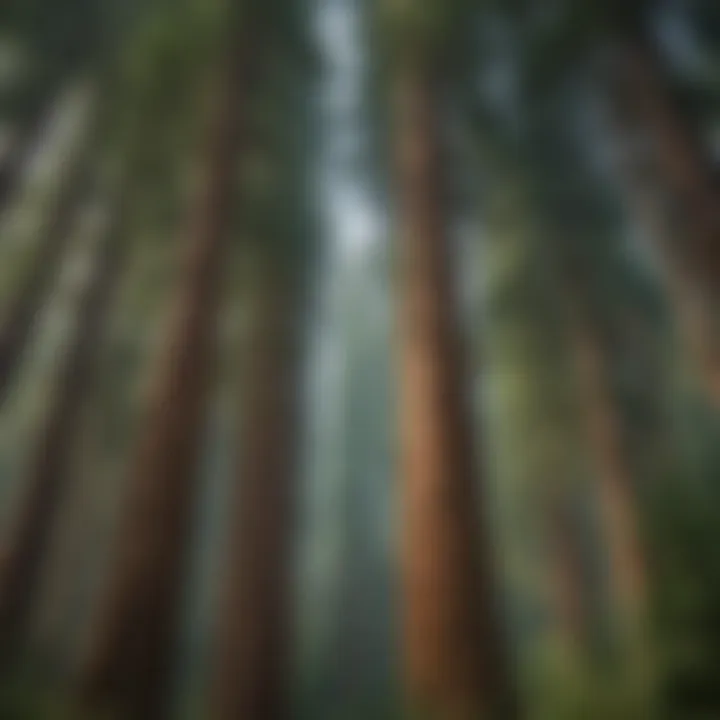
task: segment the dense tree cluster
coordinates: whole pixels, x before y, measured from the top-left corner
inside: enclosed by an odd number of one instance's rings
[[[710,718],[720,714],[720,338],[720,11],[713,0],[146,0],[10,0],[0,6],[0,717],[35,718],[366,718],[509,719]]]

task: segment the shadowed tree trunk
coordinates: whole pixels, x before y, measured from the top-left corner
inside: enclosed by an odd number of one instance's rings
[[[644,168],[629,168],[632,201],[642,217],[654,216],[650,228],[664,262],[681,326],[700,369],[710,396],[715,403],[720,403],[720,328],[717,320],[720,292],[720,194],[713,178],[709,161],[693,128],[675,99],[667,83],[665,69],[654,48],[639,32],[617,43],[614,70],[611,80],[610,93],[614,129],[622,140],[638,132],[648,149]],[[660,188],[655,207],[650,207],[640,187],[653,181]]]
[[[119,713],[121,717],[157,719],[165,716],[185,562],[185,549],[213,355],[219,272],[223,255],[223,243],[231,213],[241,118],[240,110],[247,56],[238,27],[232,25],[232,47],[217,77],[201,180],[188,223],[189,244],[177,302],[152,387],[145,424],[130,473],[127,504],[120,521],[118,554],[110,570],[108,585],[80,677],[79,700],[85,708]]]
[[[100,339],[106,313],[121,264],[121,238],[117,227],[110,230],[98,249],[93,274],[80,300],[76,334],[60,370],[55,396],[38,435],[33,458],[25,484],[27,494],[20,509],[16,524],[10,537],[9,548],[0,565],[0,668],[4,669],[15,656],[26,633],[29,619],[33,608],[40,576],[58,509],[62,501],[84,401],[92,383]]]
[[[278,268],[265,268],[261,273],[254,309],[254,326],[249,343],[248,372],[244,405],[242,453],[231,521],[229,563],[221,601],[211,696],[210,717],[214,720],[275,720],[285,716],[289,676],[288,655],[293,541],[295,522],[295,494],[299,424],[298,419],[301,316],[294,287],[298,280],[278,277]]]
[[[463,385],[460,340],[454,302],[444,198],[439,120],[440,97],[433,72],[425,64],[407,60],[397,66],[392,89],[395,117],[395,136],[399,229],[399,355],[401,464],[403,624],[406,684],[410,705],[444,718],[478,718],[485,711],[489,716],[512,717],[515,711],[490,551],[490,535],[478,511],[472,465],[473,448],[469,412],[469,394]]]
[[[623,637],[638,636],[644,624],[647,607],[647,562],[640,531],[634,471],[625,434],[624,423],[613,391],[606,338],[590,307],[587,292],[579,283],[588,274],[575,262],[567,264],[567,274],[571,295],[568,301],[569,317],[579,381],[579,388],[588,439],[596,473],[600,517],[607,550],[609,578],[613,600],[616,604]]]

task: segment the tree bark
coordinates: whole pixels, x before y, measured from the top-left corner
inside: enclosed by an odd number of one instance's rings
[[[120,713],[121,717],[157,719],[165,716],[169,681],[172,669],[173,647],[184,573],[186,544],[213,354],[219,273],[223,255],[223,241],[231,215],[241,115],[240,104],[245,79],[245,51],[238,30],[234,28],[233,47],[219,73],[204,159],[204,174],[189,220],[189,245],[177,305],[158,366],[145,422],[129,478],[128,500],[121,519],[118,554],[110,571],[106,596],[101,604],[87,659],[80,671],[79,702],[88,709]]]
[[[14,657],[26,632],[48,543],[67,480],[73,446],[84,401],[91,385],[97,356],[97,349],[106,312],[120,266],[120,246],[115,233],[111,232],[99,248],[93,275],[81,298],[75,338],[61,367],[55,397],[39,431],[34,458],[26,483],[27,491],[11,536],[9,550],[3,557],[0,566],[0,668],[4,668]]]
[[[297,471],[299,376],[300,359],[298,299],[290,287],[298,281],[283,281],[273,275],[277,270],[265,270],[255,308],[254,329],[249,343],[248,374],[242,440],[243,456],[240,465],[231,521],[229,561],[220,607],[211,698],[210,717],[214,720],[276,720],[285,716],[288,685],[288,652],[296,475]]]
[[[441,718],[513,717],[514,699],[498,609],[495,578],[490,559],[490,534],[478,514],[473,473],[473,445],[466,389],[463,385],[460,340],[454,301],[443,193],[441,145],[438,111],[440,101],[433,72],[421,63],[411,61],[398,66],[393,86],[397,187],[399,198],[399,360],[402,503],[401,555],[404,615],[403,620],[403,650],[409,705]]]
[[[633,202],[643,216],[651,215],[650,230],[658,243],[676,304],[679,321],[701,372],[711,400],[720,404],[720,327],[716,318],[720,302],[720,197],[708,161],[697,137],[669,89],[663,65],[652,45],[639,33],[617,42],[615,72],[611,82],[611,101],[615,131],[624,139],[635,129],[649,145],[649,162],[643,170],[636,167],[630,169],[630,186]],[[653,199],[655,206],[649,208],[641,188],[651,178],[660,184],[661,197]]]

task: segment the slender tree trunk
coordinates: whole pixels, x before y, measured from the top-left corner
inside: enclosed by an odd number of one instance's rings
[[[218,77],[205,157],[204,173],[189,221],[189,247],[177,305],[158,366],[146,419],[129,478],[129,497],[121,521],[118,554],[110,571],[107,593],[102,603],[87,659],[81,670],[79,700],[86,708],[120,713],[121,717],[157,719],[165,715],[185,561],[185,551],[214,345],[218,279],[223,253],[223,243],[231,213],[239,136],[240,104],[246,57],[236,28],[233,47]]]
[[[63,497],[82,408],[93,378],[99,343],[105,316],[120,267],[120,244],[116,232],[111,231],[98,250],[94,272],[81,298],[75,338],[68,352],[59,375],[56,394],[39,432],[33,459],[26,482],[27,492],[10,539],[9,548],[0,565],[0,668],[4,668],[15,656],[24,637],[34,603],[40,576],[58,509]]]
[[[293,281],[279,281],[271,268],[262,280],[255,310],[255,326],[249,345],[250,350],[242,441],[243,455],[233,509],[229,561],[219,617],[210,713],[213,720],[274,720],[286,716],[291,579],[298,435],[299,328],[298,300],[292,290]]]
[[[717,316],[720,305],[720,194],[713,178],[708,160],[695,133],[674,100],[667,83],[663,66],[654,49],[641,35],[635,35],[617,44],[617,59],[611,90],[614,126],[622,139],[635,129],[649,146],[650,161],[644,173],[633,167],[630,185],[634,202],[643,216],[648,217],[647,203],[638,187],[652,178],[660,185],[662,196],[650,212],[656,219],[649,224],[660,250],[676,302],[680,323],[701,371],[711,398],[720,404],[720,327]]]
[[[574,290],[568,304],[571,314],[571,324],[580,385],[580,395],[586,423],[587,433],[597,475],[599,508],[608,553],[610,582],[614,600],[617,604],[624,631],[636,635],[643,624],[647,601],[647,563],[640,530],[634,473],[625,436],[623,424],[613,393],[606,349],[601,331],[593,317],[578,281],[584,274],[575,266],[570,277]]]
[[[446,719],[514,716],[514,702],[490,554],[490,533],[483,525],[476,500],[472,467],[473,448],[466,388],[463,384],[460,339],[455,311],[443,193],[441,146],[435,76],[428,68],[411,62],[399,65],[393,88],[400,236],[399,358],[402,495],[403,646],[409,704]]]
[[[568,491],[558,491],[548,504],[548,525],[550,530],[551,570],[553,598],[558,618],[562,644],[572,661],[582,661],[587,659],[592,640],[590,631],[591,613],[587,567],[587,559],[583,552],[580,524],[572,508]]]
[[[91,163],[91,153],[95,149],[92,141],[86,144],[77,157],[70,159],[71,167],[66,176],[62,179],[63,185],[55,200],[48,219],[44,224],[38,250],[32,265],[11,302],[0,326],[0,405],[4,400],[17,371],[32,331],[35,319],[55,275],[72,232],[73,223],[76,218],[79,205],[87,188]]]

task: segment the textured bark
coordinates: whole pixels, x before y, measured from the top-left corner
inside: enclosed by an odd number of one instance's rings
[[[27,491],[9,542],[9,548],[0,565],[0,668],[5,667],[13,658],[25,636],[52,530],[68,479],[71,457],[82,414],[83,403],[92,384],[99,342],[106,312],[120,266],[120,245],[116,233],[110,232],[99,249],[93,274],[80,301],[76,335],[61,366],[55,396],[39,431],[33,459],[25,485]]]
[[[662,63],[649,43],[638,34],[616,45],[616,70],[612,83],[611,98],[615,130],[622,139],[635,129],[649,145],[650,160],[644,169],[630,168],[632,199],[642,217],[651,216],[650,229],[659,245],[682,329],[701,371],[711,398],[716,403],[720,403],[720,327],[717,320],[720,294],[720,196],[707,158],[697,137],[668,88]],[[643,194],[642,185],[653,181],[660,187],[660,193],[655,193],[654,207],[648,205],[647,193]]]
[[[403,647],[409,704],[441,718],[511,717],[514,713],[513,695],[498,611],[495,581],[489,555],[489,534],[482,524],[475,495],[468,393],[463,385],[460,340],[454,303],[446,220],[444,216],[439,104],[434,75],[419,63],[399,64],[393,89],[400,245],[399,352],[401,466],[403,622]]]
[[[80,152],[79,157],[71,159],[72,166],[67,176],[63,178],[63,186],[55,201],[49,218],[45,224],[37,253],[32,265],[11,302],[0,327],[0,405],[5,398],[17,371],[32,330],[35,319],[59,266],[64,251],[72,234],[72,227],[79,205],[86,190],[90,167],[90,154],[93,148],[92,141]]]
[[[294,297],[289,284],[265,275],[255,309],[254,331],[250,339],[242,440],[243,456],[240,464],[231,520],[229,563],[220,607],[211,698],[210,717],[214,720],[275,720],[286,716],[292,557],[298,436],[299,325],[298,298]]]
[[[234,47],[218,76],[204,159],[204,174],[189,219],[189,247],[175,311],[157,368],[144,426],[129,477],[128,501],[121,519],[118,554],[110,569],[107,592],[101,604],[87,659],[81,670],[79,694],[81,705],[134,718],[161,718],[166,712],[168,684],[172,668],[173,646],[184,573],[186,545],[214,345],[218,279],[225,236],[231,212],[239,136],[240,104],[245,65],[241,38],[235,37]]]

